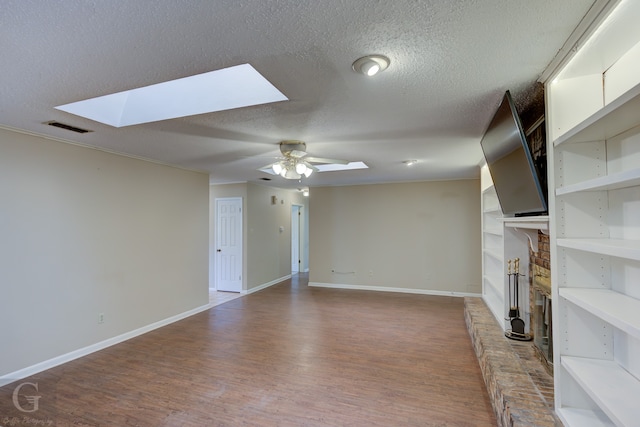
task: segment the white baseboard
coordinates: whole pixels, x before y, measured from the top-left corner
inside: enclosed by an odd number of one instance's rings
[[[208,310],[211,306],[207,304],[162,320],[91,345],[73,351],[16,371],[2,376],[0,376],[0,387],[68,362],[117,344],[159,328],[170,324],[204,311]]]
[[[449,291],[431,290],[422,289],[406,288],[383,287],[364,285],[340,284],[313,282],[309,282],[309,287],[319,287],[339,289],[365,290],[369,291],[392,292],[418,294],[441,296],[466,297],[480,297],[482,294]]]
[[[245,291],[242,291],[243,294],[250,294],[261,290],[279,283],[285,280],[291,279],[292,275],[290,274],[271,281],[250,289]]]

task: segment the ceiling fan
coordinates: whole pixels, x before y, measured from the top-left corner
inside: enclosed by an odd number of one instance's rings
[[[301,179],[303,176],[308,177],[315,171],[320,170],[313,164],[329,164],[348,165],[350,161],[338,159],[323,158],[308,156],[306,149],[306,143],[298,140],[286,140],[280,142],[279,146],[282,156],[279,160],[260,169],[263,170],[271,169],[276,174],[281,176],[286,179]]]

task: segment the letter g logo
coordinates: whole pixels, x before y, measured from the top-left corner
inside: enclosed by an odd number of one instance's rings
[[[26,395],[24,396],[29,404],[32,406],[31,409],[27,409],[23,408],[19,401],[20,391],[24,386],[32,386],[38,393],[38,383],[23,382],[16,387],[13,393],[12,400],[14,405],[19,411],[27,413],[31,413],[35,412],[39,409],[38,402],[42,396],[36,395]]]

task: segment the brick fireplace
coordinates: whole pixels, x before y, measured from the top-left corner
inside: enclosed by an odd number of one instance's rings
[[[554,413],[554,396],[551,324],[551,295],[549,237],[540,231],[530,230],[529,237],[538,245],[535,252],[529,247],[528,289],[522,289],[529,296],[528,311],[529,332],[533,335],[533,341],[517,341],[506,338],[501,327],[482,298],[465,298],[465,319],[499,426],[504,427],[558,427],[563,425]]]

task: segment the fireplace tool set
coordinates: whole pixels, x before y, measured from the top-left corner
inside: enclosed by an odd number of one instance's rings
[[[511,330],[505,331],[505,336],[508,338],[521,341],[528,341],[532,340],[532,335],[525,333],[525,324],[524,320],[520,318],[519,297],[519,277],[521,276],[519,272],[519,258],[515,258],[514,260],[508,260],[508,281],[509,303],[510,307],[508,317],[511,324]]]

